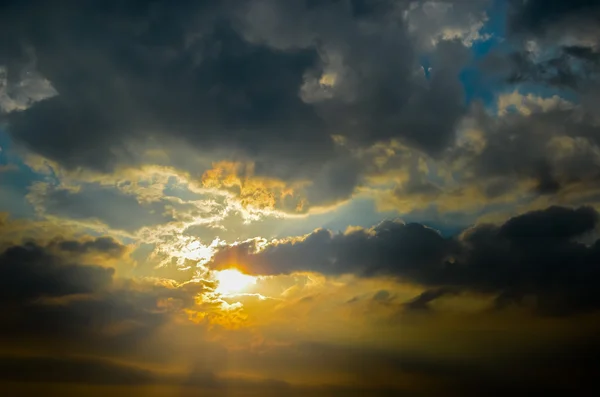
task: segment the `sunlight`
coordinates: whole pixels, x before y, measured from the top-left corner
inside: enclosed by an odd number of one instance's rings
[[[235,269],[226,269],[228,270],[217,271],[215,277],[218,283],[218,287],[216,288],[216,292],[222,294],[229,294],[236,293],[240,292],[251,285],[256,284],[256,278],[252,276],[246,275]]]

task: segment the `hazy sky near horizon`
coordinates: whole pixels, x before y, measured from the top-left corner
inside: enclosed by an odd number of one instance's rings
[[[0,222],[0,391],[12,396],[338,396],[388,396],[577,395],[593,387],[600,350],[600,115],[600,0],[221,0],[90,0],[0,1]]]

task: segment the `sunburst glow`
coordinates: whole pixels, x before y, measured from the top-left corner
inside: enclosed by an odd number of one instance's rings
[[[246,275],[235,269],[226,269],[228,270],[217,271],[215,277],[218,283],[217,287],[216,292],[223,294],[228,294],[237,293],[242,291],[252,285],[256,283],[256,278],[252,276]]]

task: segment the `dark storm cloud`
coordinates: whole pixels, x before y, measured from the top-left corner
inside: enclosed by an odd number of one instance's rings
[[[468,50],[458,41],[444,41],[428,50],[432,71],[427,79],[421,68],[416,38],[409,33],[402,14],[410,2],[372,1],[322,1],[178,2],[177,8],[165,1],[85,2],[3,2],[0,33],[7,39],[0,48],[1,63],[8,65],[9,85],[17,86],[25,64],[50,81],[58,94],[25,110],[6,114],[9,133],[16,142],[69,168],[85,167],[108,172],[118,164],[138,162],[144,147],[157,146],[169,151],[182,141],[201,154],[256,161],[256,173],[287,179],[312,179],[339,182],[311,195],[311,204],[327,203],[348,197],[360,180],[361,167],[349,159],[349,154],[335,149],[330,134],[347,135],[363,145],[395,138],[435,156],[453,141],[454,127],[465,111],[459,71],[468,61]],[[197,171],[199,166],[193,160],[172,156],[174,164]],[[332,84],[320,82],[322,76],[330,76]]]
[[[194,297],[204,289],[204,283],[189,283],[175,287],[156,285],[150,282],[138,282],[113,279],[114,269],[91,263],[81,262],[91,253],[103,253],[112,257],[122,256],[126,250],[111,238],[101,237],[94,239],[71,240],[53,239],[46,246],[34,241],[20,245],[7,245],[0,254],[0,305],[2,316],[0,335],[14,346],[49,346],[60,344],[67,350],[97,354],[101,352],[126,355],[132,352],[149,338],[179,310],[194,305]],[[103,257],[97,255],[91,257],[101,262]]]
[[[51,253],[45,248],[34,243],[30,243],[25,245],[9,247],[0,254],[0,301],[16,301],[30,300],[42,297],[57,297],[75,294],[92,293],[110,284],[114,270],[97,266],[88,266],[76,263],[70,263],[62,258]]]
[[[498,232],[500,237],[508,240],[512,243],[526,245],[542,243],[560,244],[574,237],[580,236],[586,233],[593,231],[598,222],[598,213],[590,207],[581,207],[573,210],[560,207],[551,207],[544,211],[534,211],[508,220],[501,226]]]
[[[512,54],[504,60],[512,64],[512,71],[508,80],[513,83],[528,82],[543,83],[576,90],[579,94],[590,90],[589,82],[598,80],[598,50],[597,46],[600,41],[600,29],[597,24],[600,19],[600,2],[596,0],[575,0],[571,1],[551,0],[534,0],[530,1],[514,0],[511,4],[508,20],[508,37],[517,48],[525,45],[523,49]],[[533,43],[534,47],[527,47],[527,43]],[[596,85],[593,89],[598,90]]]
[[[587,94],[590,90],[589,83],[598,81],[599,64],[598,59],[599,55],[597,51],[582,45],[563,45],[552,49],[552,55],[537,60],[538,54],[529,50],[511,53],[507,58],[501,59],[493,57],[494,61],[498,61],[497,65],[491,69],[504,69],[506,76],[507,82],[512,84],[527,83],[538,83],[562,89],[572,90],[579,94]],[[504,64],[504,68],[498,66]]]
[[[319,48],[321,61],[317,69],[308,73],[302,92],[304,100],[313,104],[330,127],[364,144],[396,138],[433,156],[453,141],[455,123],[464,112],[463,89],[458,79],[459,71],[468,62],[468,50],[458,41],[441,42],[432,52],[430,59],[433,69],[427,79],[418,60],[419,53],[402,23],[393,17],[394,13],[389,14],[377,14],[366,21],[375,33],[365,35],[353,25],[346,25],[346,30],[334,31],[314,16],[308,15],[322,31],[323,45]],[[335,84],[327,89],[317,83],[318,77],[324,73],[335,77]],[[265,40],[277,40],[278,45],[294,45],[294,43],[280,43],[276,32],[262,32]],[[340,40],[352,45],[340,45]],[[438,115],[434,118],[429,116],[434,112]]]
[[[575,30],[580,28],[583,32],[591,25],[597,23],[600,16],[600,2],[596,0],[510,0],[509,28],[516,33],[522,33],[545,34],[554,29],[562,29],[567,28]]]
[[[598,45],[600,41],[600,29],[597,24],[600,17],[600,2],[596,0],[577,0],[571,1],[551,0],[547,1],[541,0],[526,1],[516,0],[511,3],[508,19],[508,38],[513,48],[518,50],[507,56],[492,56],[497,62],[496,68],[503,66],[509,70],[508,83],[540,83],[571,90],[585,106],[585,102],[581,99],[591,95],[597,99],[599,66]]]
[[[600,308],[600,299],[596,291],[600,275],[600,240],[588,246],[576,240],[595,231],[598,221],[597,211],[587,207],[572,209],[560,207],[551,207],[545,210],[530,212],[510,219],[502,225],[477,225],[455,238],[445,238],[433,230],[421,225],[387,221],[371,229],[357,229],[344,233],[335,234],[326,230],[318,230],[301,239],[272,243],[256,253],[252,242],[225,248],[217,253],[211,265],[217,267],[238,263],[250,272],[260,274],[283,274],[298,271],[316,271],[327,274],[355,274],[361,276],[389,275],[409,280],[429,287],[442,288],[431,290],[407,305],[422,308],[436,298],[462,289],[500,294],[500,300],[512,295],[514,303],[519,303],[530,294],[538,297],[537,309],[547,314],[559,314],[582,310],[594,310]]]
[[[125,251],[125,247],[111,237],[101,237],[83,241],[75,240],[54,241],[53,243],[59,247],[63,251],[82,254],[94,252],[98,252],[110,254],[111,256],[120,257]]]
[[[224,148],[249,156],[272,155],[279,160],[297,161],[308,148],[315,159],[322,158],[331,148],[329,137],[325,135],[315,114],[297,95],[304,71],[316,62],[316,52],[308,50],[283,52],[246,43],[230,26],[226,9],[213,2],[182,2],[175,8],[168,2],[110,2],[101,4],[85,1],[43,5],[13,6],[12,12],[5,12],[4,31],[33,47],[38,71],[51,82],[59,94],[53,99],[39,103],[28,111],[10,114],[9,120],[11,133],[17,141],[24,143],[39,153],[70,167],[83,166],[103,170],[110,169],[117,161],[128,160],[127,145],[149,139],[183,138],[203,149]],[[19,22],[9,23],[13,15],[19,16]]]
[[[362,275],[390,274],[398,271],[424,271],[438,265],[451,251],[453,243],[445,239],[434,230],[418,224],[406,224],[395,221],[386,221],[371,229],[356,229],[343,234],[336,234],[322,228],[297,241],[285,241],[268,246],[257,254],[253,254],[255,247],[253,241],[221,250],[216,255],[213,262],[214,266],[227,266],[232,263],[239,263],[248,267],[250,271],[261,274],[282,274],[304,270],[316,271],[326,274],[336,274],[351,273]]]

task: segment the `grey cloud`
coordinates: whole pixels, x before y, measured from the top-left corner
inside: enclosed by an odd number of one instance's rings
[[[432,70],[429,80],[420,71],[419,51],[401,16],[409,2],[375,1],[274,2],[257,0],[249,2],[182,2],[173,8],[169,2],[108,2],[101,6],[89,1],[32,6],[25,2],[4,2],[1,35],[16,38],[0,48],[0,58],[8,66],[8,79],[18,79],[20,65],[34,56],[37,72],[52,83],[59,95],[6,115],[9,133],[16,142],[71,169],[85,167],[109,173],[118,165],[141,162],[145,147],[159,147],[171,152],[182,143],[206,163],[218,158],[255,161],[257,173],[292,180],[316,180],[310,205],[320,205],[350,196],[364,171],[346,158],[350,155],[337,152],[330,134],[345,135],[364,145],[396,138],[435,156],[453,141],[455,125],[465,111],[458,71],[468,61],[467,50],[458,42],[443,42],[430,50]],[[171,160],[196,172],[207,165],[174,155]],[[324,73],[336,78],[329,88],[318,82]],[[303,87],[311,86],[319,98],[303,97]],[[344,182],[324,188],[323,180]],[[19,43],[26,43],[31,53],[23,53]]]
[[[459,181],[465,185],[475,183],[486,187],[484,191],[488,197],[496,197],[507,194],[520,192],[519,182],[535,182],[534,190],[525,193],[558,197],[565,192],[578,192],[583,195],[598,189],[598,147],[600,132],[598,126],[588,113],[580,108],[561,108],[558,103],[543,111],[534,111],[530,114],[509,113],[498,118],[475,110],[472,114],[476,128],[482,132],[483,149],[473,149],[458,148],[448,157],[450,163],[457,162],[457,170],[467,175]]]
[[[538,54],[527,50],[512,53],[507,59],[499,61],[506,69],[508,83],[515,84],[529,82],[545,84],[559,88],[575,90],[579,95],[588,94],[590,90],[589,82],[597,82],[598,72],[598,53],[588,47],[580,45],[564,45],[559,47],[556,55],[538,60]]]
[[[361,178],[364,171],[362,169],[363,164],[349,156],[340,157],[324,164],[323,168],[317,177],[313,180],[313,184],[307,189],[306,195],[309,203],[313,203],[326,205],[347,199],[352,195],[356,186],[360,184]]]
[[[274,243],[258,251],[249,243],[224,248],[215,255],[211,267],[227,266],[233,259],[254,274],[284,274],[296,271],[315,271],[327,274],[353,274],[361,276],[389,275],[430,287],[431,291],[409,303],[409,307],[426,307],[428,303],[440,296],[462,289],[514,297],[513,302],[520,305],[528,295],[536,295],[538,300],[536,308],[541,313],[553,315],[600,309],[600,300],[595,290],[600,274],[597,264],[600,260],[600,241],[587,246],[576,240],[594,231],[598,223],[598,213],[589,207],[573,208],[551,207],[545,210],[527,213],[510,219],[502,225],[477,225],[457,237],[445,238],[433,230],[419,224],[406,224],[395,221],[388,221],[369,229],[359,229],[337,234],[324,230],[318,230],[302,238]]]
[[[353,154],[333,142],[330,135],[342,135],[359,148],[396,138],[427,155],[444,159],[448,148],[454,148],[455,129],[468,113],[459,74],[473,60],[462,36],[484,17],[487,1],[456,2],[360,1],[305,1],[284,2],[257,0],[246,2],[181,2],[175,10],[165,2],[110,2],[101,8],[89,1],[27,7],[27,2],[4,4],[2,35],[19,38],[25,44],[3,43],[0,57],[7,66],[7,81],[18,79],[25,65],[49,80],[59,95],[7,115],[8,131],[16,142],[69,168],[86,167],[108,172],[118,165],[143,161],[143,150],[150,146],[167,150],[172,164],[199,173],[217,159],[254,161],[257,176],[274,176],[288,181],[312,181],[306,192],[308,207],[328,205],[349,198],[373,169],[373,164],[356,159]],[[593,111],[598,94],[598,54],[591,46],[560,41],[558,55],[540,60],[527,50],[513,54],[512,58],[498,52],[480,69],[486,77],[499,73],[511,83],[532,82],[553,85],[576,92],[582,105],[577,108],[481,122],[488,143],[482,155],[458,153],[467,157],[467,174],[474,174],[479,184],[491,179],[506,181],[507,189],[526,178],[539,181],[535,194],[558,195],[576,184],[596,187],[594,149],[598,142],[597,119]],[[538,39],[556,26],[563,39],[579,26],[590,26],[589,17],[597,11],[596,2],[576,1],[567,5],[560,2],[511,2],[509,41],[518,50],[526,41],[519,32],[527,31]],[[561,160],[546,145],[551,137],[565,136],[588,139],[593,145]],[[124,216],[108,214],[116,228],[132,230],[141,226],[123,224]],[[445,32],[456,40],[443,40],[433,47],[422,45]],[[426,55],[432,71],[426,76],[422,69],[421,55]],[[439,198],[434,185],[421,183],[431,198]],[[277,204],[286,211],[296,211],[297,202]],[[500,196],[503,190],[497,184],[489,189],[491,196]],[[185,156],[177,154],[182,146],[189,150]],[[155,214],[146,214],[145,218],[164,220]],[[398,194],[411,193],[399,188]]]
[[[140,203],[135,196],[123,193],[114,188],[105,188],[92,184],[83,184],[78,191],[52,186],[42,186],[42,189],[34,189],[29,198],[36,206],[39,214],[50,214],[67,219],[88,220],[98,220],[112,228],[129,231],[135,231],[142,227],[165,223],[174,220],[173,216],[166,209],[166,205],[173,205],[164,200],[148,203]]]
[[[430,309],[429,304],[435,300],[441,297],[446,296],[450,294],[456,293],[456,290],[449,288],[439,288],[427,290],[422,293],[416,297],[409,301],[404,303],[402,306],[405,310],[414,311],[426,311]]]
[[[0,334],[4,341],[15,346],[50,346],[58,344],[79,353],[120,355],[145,354],[151,357],[160,353],[150,346],[140,347],[147,341],[180,310],[195,305],[194,297],[205,289],[205,284],[197,281],[171,287],[155,285],[151,282],[140,282],[113,279],[114,270],[99,263],[81,263],[86,254],[102,252],[112,255],[122,254],[122,247],[112,239],[104,237],[93,239],[88,237],[81,240],[52,239],[45,245],[33,241],[19,245],[7,245],[0,253],[0,307],[3,313],[0,325]],[[92,260],[102,261],[101,257],[94,256]],[[165,307],[161,302],[170,302]]]
[[[456,158],[468,166],[461,170],[475,177],[461,182],[485,185],[491,181],[513,181],[512,187],[506,184],[489,197],[519,192],[519,182],[536,181],[534,191],[525,193],[536,196],[544,195],[558,203],[585,203],[594,201],[593,195],[598,188],[598,120],[595,109],[600,85],[598,78],[600,72],[597,49],[600,37],[596,24],[600,3],[592,0],[561,1],[515,0],[509,2],[507,41],[511,54],[501,48],[490,53],[479,66],[489,84],[499,84],[516,89],[534,87],[531,92],[536,93],[540,86],[550,87],[556,94],[573,102],[567,108],[559,103],[546,109],[533,106],[528,109],[530,114],[509,113],[501,116],[484,114],[474,108],[469,116],[478,120],[477,127],[483,132],[484,148],[479,154],[467,154],[459,151]]]
[[[99,237],[97,238],[83,241],[77,240],[54,240],[52,244],[58,246],[60,250],[70,253],[77,253],[81,254],[98,252],[108,254],[115,257],[120,257],[125,251],[125,247],[111,237]]]
[[[130,157],[128,145],[148,139],[164,140],[170,137],[180,137],[204,149],[223,148],[253,157],[268,154],[282,161],[298,159],[300,149],[310,144],[312,157],[327,152],[329,138],[323,134],[315,114],[296,96],[303,71],[313,63],[316,55],[310,51],[280,52],[245,42],[226,24],[215,20],[228,18],[226,10],[208,3],[184,2],[176,9],[163,2],[132,2],[95,7],[92,3],[74,2],[68,6],[62,5],[17,10],[21,18],[31,18],[25,26],[16,27],[7,22],[5,29],[34,46],[39,72],[50,80],[60,95],[52,99],[38,103],[29,110],[9,114],[10,131],[17,141],[24,143],[38,152],[70,167],[83,166],[104,170]],[[40,127],[49,132],[41,135]],[[76,59],[71,59],[71,53],[77,53]],[[45,34],[40,38],[36,29]]]
[[[499,230],[500,237],[508,239],[512,244],[522,244],[526,245],[539,243],[539,242],[560,244],[572,238],[583,235],[594,230],[598,222],[598,213],[590,207],[581,207],[573,210],[562,207],[551,207],[544,211],[536,211],[524,214],[518,217],[512,218],[505,222]]]
[[[17,301],[34,299],[42,297],[53,297],[94,292],[109,285],[112,281],[113,269],[67,262],[53,254],[43,247],[32,242],[25,245],[9,247],[0,254],[0,300]]]
[[[569,32],[572,33],[578,30],[585,31],[595,24],[600,13],[600,3],[595,0],[571,0],[567,1],[555,0],[510,0],[510,9],[509,28],[516,33],[528,33],[536,35],[550,34],[552,30],[557,30],[561,33]]]
[[[220,250],[214,257],[213,266],[226,266],[234,259],[248,267],[250,271],[261,274],[284,274],[296,271],[316,271],[326,274],[335,274],[352,273],[365,276],[372,276],[380,274],[393,274],[405,272],[433,270],[451,251],[452,242],[446,240],[435,231],[419,224],[406,224],[396,221],[386,221],[371,229],[356,229],[343,234],[336,234],[324,229],[317,230],[297,241],[284,241],[267,246],[264,250],[254,254],[255,247],[252,241]]]

